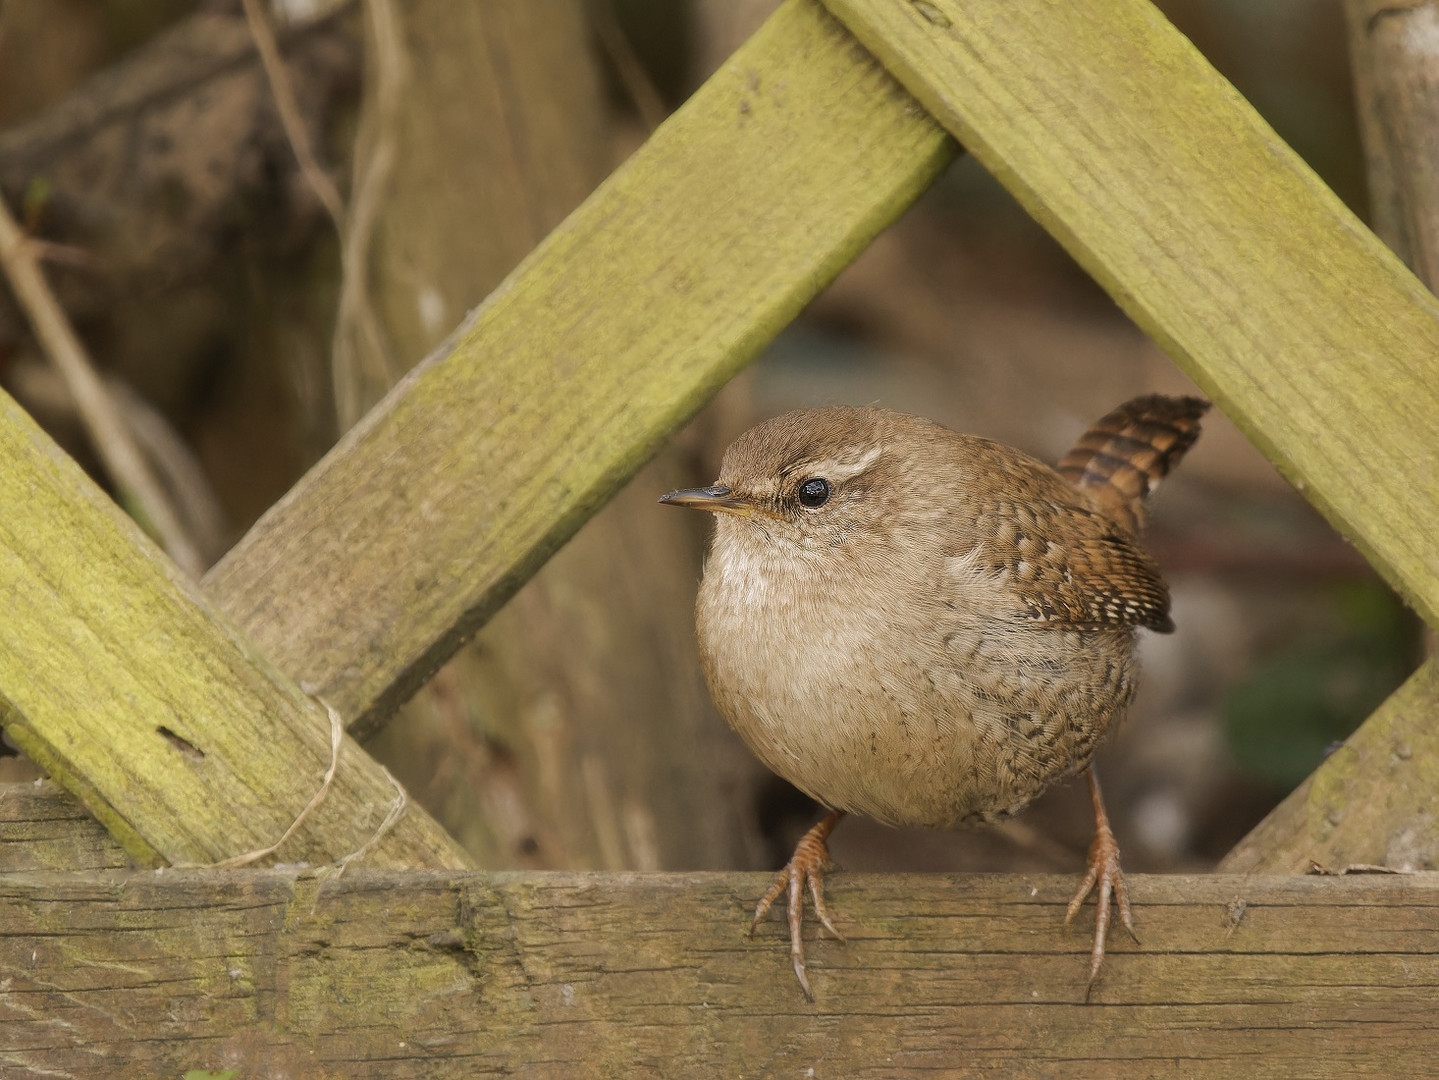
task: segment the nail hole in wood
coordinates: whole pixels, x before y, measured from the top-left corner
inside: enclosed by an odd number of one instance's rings
[[[187,759],[193,762],[198,762],[203,760],[205,756],[204,752],[184,738],[165,726],[160,726],[155,730]]]

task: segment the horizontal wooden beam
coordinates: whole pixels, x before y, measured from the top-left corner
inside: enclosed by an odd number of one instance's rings
[[[790,0],[637,153],[541,244],[434,356],[420,366],[254,527],[206,579],[208,592],[274,662],[328,700],[363,731],[399,704],[529,577],[653,452],[923,190],[956,152],[955,144],[814,0]]]
[[[1342,203],[1149,0],[1067,0],[1060,4],[1007,0],[825,0],[826,4],[932,114],[986,166],[1186,371],[1431,624],[1439,624],[1439,500],[1432,497],[1439,472],[1439,441],[1431,437],[1439,407],[1439,302]]]
[[[585,875],[354,871],[325,881],[287,871],[12,874],[0,876],[0,1068],[8,1078],[93,1074],[102,1060],[107,1075],[181,1076],[189,1069],[235,1069],[240,1074],[432,1076],[437,1074],[553,1076],[885,1076],[959,1073],[1110,1078],[1117,1075],[1428,1076],[1439,1048],[1432,996],[1439,979],[1439,875],[1349,878],[1131,877],[1141,946],[1119,937],[1086,1006],[1087,927],[1062,928],[1072,877],[833,874],[829,896],[850,942],[812,941],[809,954],[818,1000],[807,1004],[793,981],[780,922],[772,920],[750,941],[741,932],[764,875]]]
[[[53,781],[43,780],[32,783],[0,783],[0,874],[41,871],[76,871],[127,868],[133,865],[119,844],[75,798]]]

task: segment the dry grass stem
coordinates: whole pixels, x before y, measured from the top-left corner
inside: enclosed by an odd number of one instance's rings
[[[321,784],[309,801],[277,840],[268,846],[247,852],[201,867],[207,869],[234,869],[249,865],[273,854],[292,836],[311,813],[321,804],[331,788],[337,772],[344,735],[344,722],[338,711],[327,703],[323,703],[330,720],[331,750],[330,762]]]
[[[336,877],[344,873],[350,864],[363,858],[378,845],[400,820],[408,809],[409,803],[407,794],[403,787],[390,771],[382,765],[381,768],[395,789],[396,794],[385,817],[372,835],[361,847],[337,860],[334,865],[334,873]]]
[[[366,7],[372,46],[369,56],[373,96],[362,117],[361,133],[357,143],[354,183],[347,231],[341,236],[342,279],[332,347],[332,369],[337,414],[342,431],[351,426],[404,373],[391,354],[391,348],[369,300],[369,255],[378,215],[386,194],[397,151],[396,135],[402,91],[409,78],[408,64],[400,38],[397,15],[392,0],[368,0]]]
[[[183,524],[166,490],[151,470],[137,442],[89,358],[43,274],[30,243],[5,205],[0,201],[0,264],[42,347],[66,383],[83,422],[109,475],[114,480],[121,503],[130,501],[151,526],[163,547],[186,574],[196,578],[205,570],[205,560]]]
[[[593,27],[600,44],[634,105],[643,125],[651,134],[665,120],[668,110],[660,93],[640,59],[608,0],[590,5]]]
[[[243,0],[246,19],[273,97],[281,124],[306,182],[330,216],[338,233],[343,237],[346,229],[346,212],[338,189],[315,157],[307,128],[299,110],[289,72],[282,57],[268,10],[262,0]]]
[[[228,538],[225,513],[195,454],[162,413],[121,378],[106,374],[102,380],[116,409],[169,494],[185,528],[208,563],[222,554]],[[84,425],[67,382],[53,366],[41,360],[20,359],[7,368],[7,383],[13,396],[46,427],[48,417]]]
[[[337,416],[342,430],[352,425],[401,372],[395,369],[390,348],[369,300],[368,259],[374,225],[393,164],[396,145],[392,134],[405,72],[404,55],[399,43],[394,11],[388,0],[371,0],[366,4],[374,45],[370,75],[375,89],[373,110],[366,110],[363,127],[371,136],[369,153],[357,157],[352,204],[347,210],[336,186],[317,160],[295,98],[292,85],[264,0],[243,0],[246,17],[285,132],[303,176],[334,223],[341,249],[341,283],[332,343],[332,367]]]

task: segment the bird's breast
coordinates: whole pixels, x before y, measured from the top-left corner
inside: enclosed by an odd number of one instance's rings
[[[870,573],[868,588],[858,588],[770,545],[716,546],[707,565],[698,600],[697,624],[705,674],[718,709],[765,765],[824,804],[899,825],[951,826],[1015,812],[1057,778],[1083,766],[1127,697],[1132,680],[1131,635],[1009,627],[936,595],[935,586]]]

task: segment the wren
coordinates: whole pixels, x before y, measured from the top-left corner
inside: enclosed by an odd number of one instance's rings
[[[755,910],[751,933],[781,893],[786,893],[793,969],[810,999],[802,942],[803,892],[808,890],[821,925],[840,938],[823,900],[828,836],[844,813],[864,814],[888,825],[953,828],[998,821],[1019,811],[1057,781],[1085,770],[1097,825],[1085,877],[1068,908],[1067,923],[1097,886],[1090,984],[1101,970],[1112,905],[1132,935],[1130,903],[1091,759],[1135,694],[1137,628],[1171,632],[1168,590],[1141,542],[1144,498],[1195,441],[1207,401],[1155,395],[1133,399],[1096,423],[1055,468],[1000,443],[950,430],[925,419],[874,408],[834,407],[793,412],[756,425],[729,446],[714,486],[670,492],[659,501],[714,512],[717,526],[697,599],[697,630],[706,679],[719,711],[762,762],[831,811],[806,835]]]

